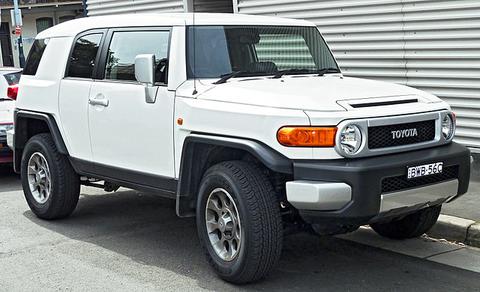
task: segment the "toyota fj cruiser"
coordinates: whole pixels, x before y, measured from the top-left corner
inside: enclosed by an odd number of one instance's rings
[[[470,157],[468,149],[454,142],[455,117],[448,104],[428,93],[404,86],[343,76],[330,50],[315,25],[304,21],[242,15],[202,14],[145,14],[85,18],[61,24],[40,33],[35,40],[20,82],[13,136],[15,170],[21,174],[25,197],[31,209],[38,217],[49,220],[67,217],[73,212],[79,199],[80,185],[98,186],[115,191],[119,186],[149,191],[175,199],[178,217],[196,216],[198,235],[212,266],[223,279],[237,284],[262,279],[272,268],[281,255],[283,233],[308,227],[320,234],[346,233],[368,224],[381,235],[399,239],[419,236],[431,228],[437,220],[442,204],[454,200],[467,191],[469,183]]]

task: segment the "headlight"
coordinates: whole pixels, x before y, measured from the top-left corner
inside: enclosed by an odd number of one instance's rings
[[[6,132],[12,129],[13,129],[13,124],[0,124],[0,136],[6,136]]]
[[[352,124],[346,126],[341,130],[340,135],[340,146],[343,151],[347,154],[352,155],[356,154],[359,150],[362,144],[362,136],[360,128],[356,125]]]
[[[443,136],[446,140],[450,140],[453,138],[455,130],[455,121],[452,114],[448,114],[446,115],[445,115],[442,121],[442,132]]]

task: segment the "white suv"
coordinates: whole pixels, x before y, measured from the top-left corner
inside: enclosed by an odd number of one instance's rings
[[[25,197],[32,211],[40,218],[57,219],[71,215],[79,199],[80,185],[98,186],[113,191],[120,186],[154,192],[176,200],[178,216],[196,216],[199,236],[212,266],[223,279],[238,284],[262,279],[272,269],[280,256],[284,231],[311,229],[320,234],[338,234],[352,231],[367,223],[381,235],[393,238],[408,238],[421,235],[435,223],[443,203],[453,200],[466,192],[469,184],[470,158],[468,149],[453,142],[455,118],[448,105],[433,95],[404,86],[343,76],[331,52],[314,24],[303,21],[242,15],[200,14],[194,18],[191,14],[144,14],[85,18],[58,25],[39,34],[30,53],[20,84],[14,131],[15,169],[21,173]]]
[[[12,161],[12,153],[7,144],[7,132],[13,129],[13,120],[16,96],[18,89],[18,84],[21,74],[21,69],[5,67],[0,69],[0,165],[5,164],[10,164]]]

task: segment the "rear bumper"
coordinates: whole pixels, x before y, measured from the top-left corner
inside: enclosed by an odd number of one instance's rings
[[[452,200],[467,192],[470,178],[470,153],[467,148],[455,143],[449,145],[421,150],[369,158],[322,161],[294,161],[294,181],[287,183],[287,199],[297,209],[304,220],[310,223],[330,222],[336,224],[361,225],[391,217],[400,216],[431,205],[435,205]],[[407,167],[427,164],[437,162],[444,162],[444,172],[441,176],[435,175],[422,179],[406,180]]]
[[[5,137],[0,137],[0,164],[12,163],[13,159],[13,154],[10,148],[8,147],[7,142],[7,138]]]
[[[14,140],[14,130],[9,130],[11,131],[7,131],[7,144],[10,148],[11,149],[13,150],[14,148],[13,142]]]

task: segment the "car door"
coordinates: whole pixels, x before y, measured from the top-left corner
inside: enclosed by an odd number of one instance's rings
[[[174,107],[174,92],[167,89],[166,79],[163,67],[160,63],[168,57],[170,34],[170,28],[152,28],[130,29],[126,28],[109,30],[106,43],[104,47],[101,59],[103,64],[98,64],[102,67],[101,78],[95,81],[91,88],[89,102],[89,121],[93,160],[110,173],[103,174],[110,177],[130,180],[141,179],[152,175],[170,178],[174,177],[173,121]],[[134,69],[135,57],[141,54],[155,54],[157,62],[156,79],[157,94],[155,102],[151,103],[146,100],[145,86],[136,81]]]
[[[65,76],[60,82],[59,101],[59,113],[65,141],[69,147],[70,153],[72,157],[87,161],[92,161],[92,156],[88,123],[88,100],[93,80],[95,65],[100,56],[100,49],[106,30],[93,30],[83,33],[76,37],[67,65]]]

